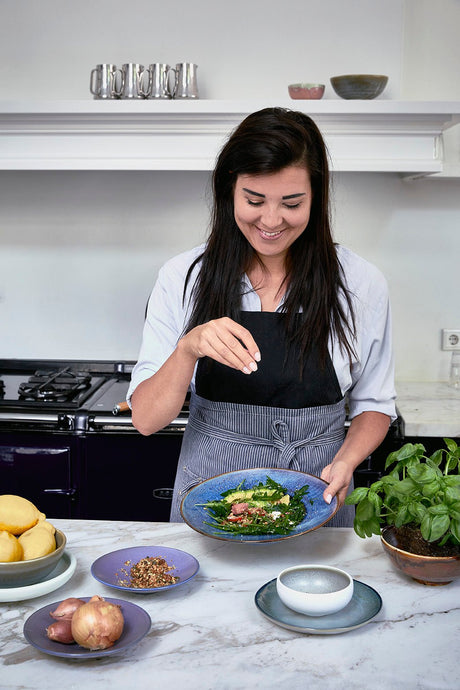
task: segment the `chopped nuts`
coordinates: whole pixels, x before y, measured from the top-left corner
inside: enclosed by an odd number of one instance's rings
[[[169,571],[176,569],[174,565],[168,565],[164,558],[158,557],[146,556],[131,567],[131,561],[126,561],[125,565],[131,568],[129,570],[121,569],[125,578],[120,578],[119,584],[126,587],[137,588],[153,588],[166,586],[177,583],[180,578],[169,574]]]

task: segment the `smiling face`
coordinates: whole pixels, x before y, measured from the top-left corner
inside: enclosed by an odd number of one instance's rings
[[[253,175],[243,174],[238,176],[234,191],[234,217],[239,228],[253,248],[264,262],[276,260],[284,262],[289,248],[304,231],[309,221],[312,199],[312,193],[309,175],[304,167],[292,165],[274,173]]]

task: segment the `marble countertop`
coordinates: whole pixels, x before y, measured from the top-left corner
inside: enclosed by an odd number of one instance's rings
[[[400,686],[413,689],[453,690],[458,687],[458,659],[456,643],[460,634],[460,580],[440,588],[419,584],[395,570],[384,553],[378,537],[362,540],[350,529],[324,527],[300,537],[267,544],[235,544],[202,536],[183,524],[58,520],[52,522],[67,534],[67,551],[77,558],[77,567],[70,581],[57,590],[37,598],[10,603],[0,603],[0,688],[4,689],[107,688],[179,688],[210,690],[302,688],[351,689],[375,687],[384,690]],[[303,562],[333,564],[346,570],[356,579],[373,587],[384,600],[380,611],[367,625],[335,636],[295,633],[270,622],[254,605],[255,592],[283,568]],[[140,642],[119,656],[77,661],[46,655],[28,644],[23,635],[24,620],[44,605],[72,596],[95,596],[123,598],[139,605],[149,613],[153,622],[150,631]],[[103,586],[90,575],[90,566],[97,557],[119,548],[145,544],[179,548],[193,554],[201,564],[198,574],[189,582],[172,590],[147,595],[129,594]]]
[[[396,383],[397,397],[396,404],[405,422],[405,436],[436,437],[443,437],[456,438],[460,437],[460,392],[450,387],[444,382],[406,382],[400,381]]]

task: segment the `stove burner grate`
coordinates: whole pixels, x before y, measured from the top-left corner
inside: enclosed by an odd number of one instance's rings
[[[27,382],[20,384],[18,391],[19,398],[22,400],[27,400],[47,402],[63,402],[73,400],[77,394],[89,388],[91,384],[91,375],[86,372],[74,372],[68,367],[57,372],[42,371],[38,370]]]

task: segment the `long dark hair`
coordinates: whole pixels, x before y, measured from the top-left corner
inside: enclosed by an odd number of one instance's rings
[[[279,108],[266,108],[250,115],[236,128],[220,152],[212,177],[213,207],[211,218],[211,231],[203,254],[197,258],[188,271],[184,291],[184,298],[193,268],[201,261],[199,272],[192,290],[193,307],[185,332],[212,319],[227,316],[237,321],[241,307],[242,289],[242,277],[258,257],[235,222],[233,198],[236,179],[241,174],[264,174],[276,172],[290,165],[304,165],[309,172],[312,191],[312,205],[307,228],[289,248],[286,265],[287,292],[282,310],[286,317],[286,330],[290,343],[299,345],[302,356],[314,345],[318,348],[322,362],[326,362],[329,334],[335,333],[341,349],[352,357],[355,323],[351,299],[346,289],[331,232],[329,216],[329,170],[326,146],[318,128],[311,118],[300,112]],[[344,296],[349,312],[348,320],[340,294]]]

